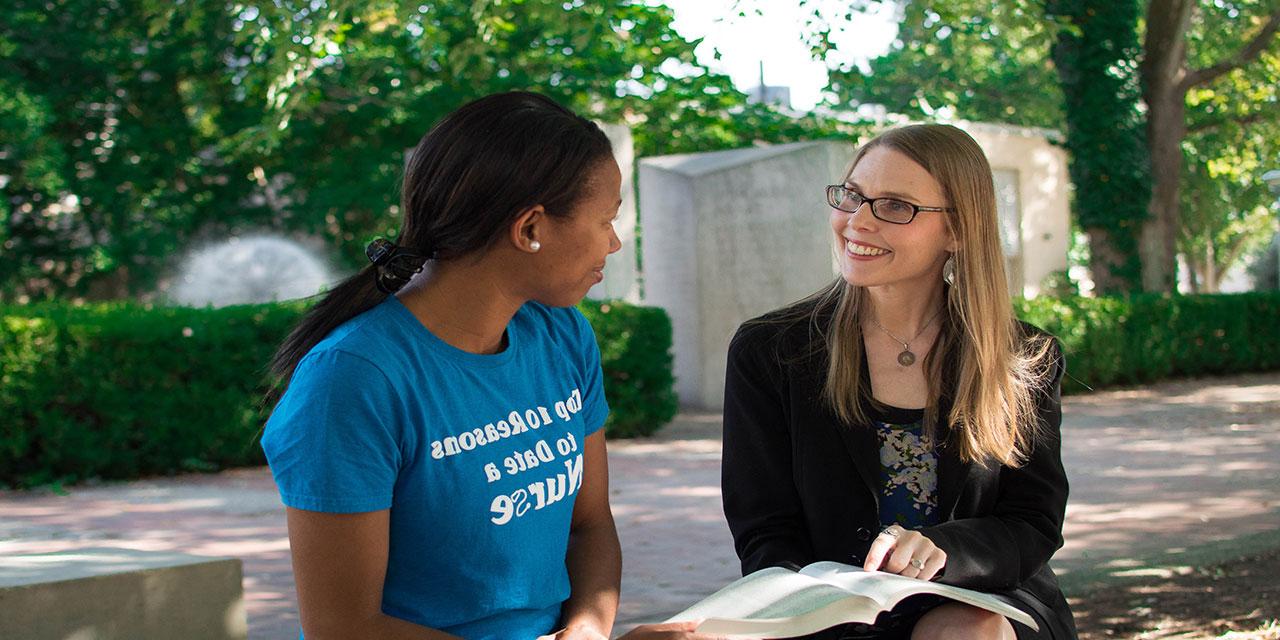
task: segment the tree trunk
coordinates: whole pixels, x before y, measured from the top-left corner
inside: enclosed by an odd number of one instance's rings
[[[1149,208],[1149,216],[1143,226],[1140,242],[1143,289],[1150,292],[1171,292],[1176,286],[1176,239],[1180,224],[1180,182],[1184,161],[1181,144],[1186,133],[1185,118],[1185,96],[1174,87],[1161,87],[1160,95],[1150,96],[1148,103],[1148,142],[1152,167],[1152,192]]]
[[[1206,245],[1206,254],[1204,258],[1205,271],[1203,275],[1203,285],[1201,289],[1201,293],[1218,293],[1223,274],[1219,273],[1217,268],[1218,260],[1211,238]]]
[[[1224,57],[1214,64],[1195,69],[1187,68],[1186,35],[1196,0],[1149,0],[1144,55],[1140,68],[1144,98],[1148,107],[1148,142],[1152,167],[1152,191],[1147,220],[1142,231],[1140,242],[1143,289],[1155,292],[1171,292],[1176,285],[1176,238],[1181,225],[1179,190],[1183,160],[1181,142],[1186,133],[1186,95],[1191,88],[1204,85],[1257,59],[1280,31],[1280,10],[1272,10],[1261,28],[1235,52]]]
[[[1127,292],[1131,290],[1130,282],[1118,274],[1124,273],[1124,268],[1130,257],[1118,249],[1107,229],[1099,227],[1091,227],[1084,230],[1089,238],[1090,258],[1090,276],[1094,283],[1094,292],[1097,296]]]
[[[1144,290],[1154,292],[1172,292],[1176,285],[1176,244],[1180,215],[1179,188],[1183,161],[1181,142],[1186,133],[1185,114],[1185,88],[1181,85],[1185,75],[1186,45],[1185,36],[1194,4],[1193,0],[1152,0],[1148,6],[1145,57],[1141,66],[1144,99],[1148,108],[1147,138],[1152,170],[1152,193],[1148,208],[1149,216],[1143,227],[1139,245]]]

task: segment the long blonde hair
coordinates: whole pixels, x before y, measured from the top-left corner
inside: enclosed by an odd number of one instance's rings
[[[892,129],[879,135],[860,148],[845,175],[846,179],[868,151],[879,146],[894,149],[920,165],[939,182],[954,212],[944,215],[948,229],[958,241],[954,255],[954,284],[947,286],[941,332],[922,362],[928,387],[925,425],[937,434],[939,399],[946,392],[951,398],[949,439],[962,460],[986,464],[991,461],[1015,467],[1027,458],[1037,433],[1035,393],[1054,366],[1052,337],[1022,335],[1012,311],[999,235],[992,171],[982,150],[968,134],[951,125],[923,124]],[[824,396],[836,414],[848,424],[869,424],[868,405],[872,403],[870,383],[863,375],[864,354],[860,320],[867,311],[867,291],[838,279],[808,300],[818,302],[813,312],[835,308],[829,328],[824,334],[829,360]]]

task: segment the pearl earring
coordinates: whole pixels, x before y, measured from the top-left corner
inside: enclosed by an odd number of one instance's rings
[[[535,240],[530,243],[529,247],[531,251],[535,252],[539,251],[541,247],[541,243]]]

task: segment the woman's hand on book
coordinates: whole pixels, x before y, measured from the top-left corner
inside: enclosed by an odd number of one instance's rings
[[[924,580],[931,580],[942,570],[946,561],[946,553],[925,536],[917,531],[907,530],[897,525],[892,525],[881,532],[873,542],[868,552],[863,568],[869,571],[878,570]]]

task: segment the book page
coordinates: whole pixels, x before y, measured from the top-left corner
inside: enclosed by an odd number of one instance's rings
[[[881,610],[873,600],[855,595],[823,581],[782,568],[770,568],[756,572],[733,583],[673,617],[669,621],[705,619],[698,628],[699,632],[748,638],[787,637],[810,634],[843,622],[872,622]]]
[[[823,561],[807,565],[800,573],[852,592],[870,597],[883,605],[885,609],[892,609],[900,600],[913,595],[925,593],[938,595],[997,613],[1035,629],[1039,629],[1033,618],[1023,611],[992,595],[968,589],[878,571],[868,572],[859,567],[835,562]]]

